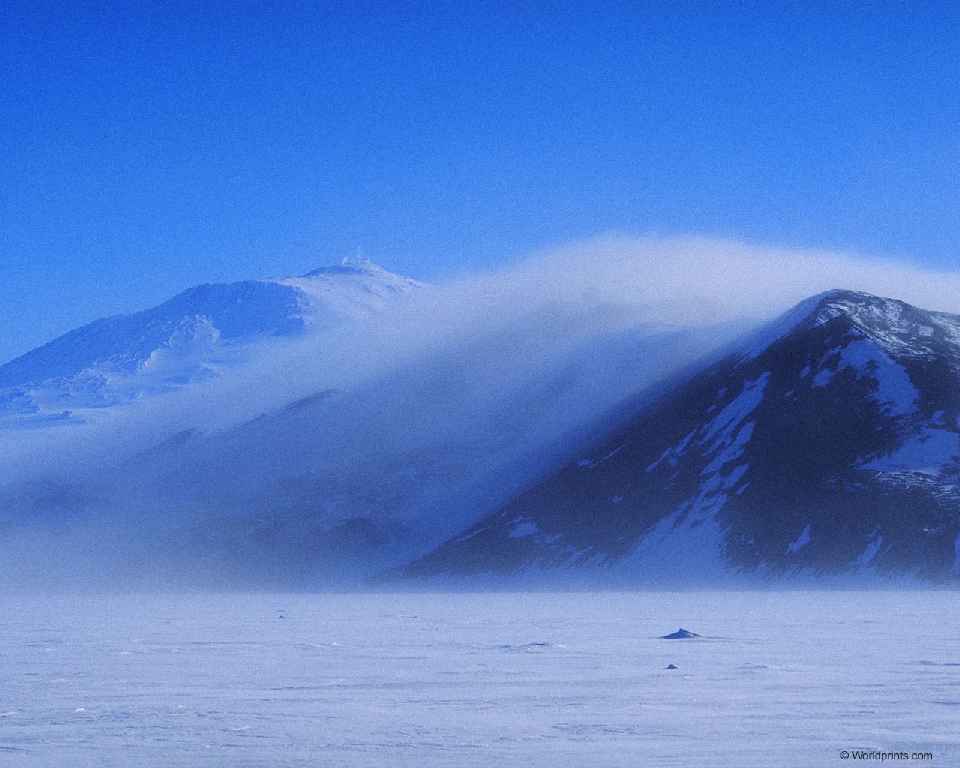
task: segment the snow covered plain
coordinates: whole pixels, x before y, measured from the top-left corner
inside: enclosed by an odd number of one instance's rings
[[[266,594],[1,597],[0,765],[36,766],[838,766],[842,750],[868,749],[933,753],[935,765],[960,765],[960,650],[955,617],[956,593],[942,592],[698,592],[344,595]],[[692,641],[657,639],[681,626],[706,636]]]

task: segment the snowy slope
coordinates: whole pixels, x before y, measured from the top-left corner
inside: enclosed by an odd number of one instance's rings
[[[133,314],[101,319],[73,331],[0,367],[0,429],[68,422],[82,417],[83,409],[108,407],[217,375],[225,368],[241,360],[247,345],[275,337],[294,337],[312,327],[333,325],[379,312],[392,301],[421,287],[416,281],[392,274],[369,262],[347,260],[341,265],[317,269],[303,276],[196,286],[156,307]]]
[[[808,300],[750,338],[725,360],[683,383],[645,412],[599,440],[599,446],[407,569],[407,575],[420,577],[560,573],[585,570],[610,578],[652,582],[662,580],[705,581],[740,573],[777,577],[819,574],[906,574],[936,581],[960,576],[960,317],[917,309],[902,302],[848,291],[833,291]]]

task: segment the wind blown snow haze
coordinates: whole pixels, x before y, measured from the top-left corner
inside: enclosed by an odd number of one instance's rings
[[[960,311],[960,273],[929,273],[905,263],[824,252],[769,248],[711,239],[608,236],[535,253],[505,269],[422,286],[375,310],[335,323],[316,323],[298,338],[261,338],[199,381],[109,408],[79,410],[70,426],[0,432],[0,485],[11,583],[50,578],[57,584],[95,582],[118,572],[228,583],[251,571],[321,587],[343,577],[362,578],[427,550],[487,513],[589,439],[589,425],[636,405],[657,383],[723,348],[736,336],[815,293],[840,287],[896,297],[929,309]],[[176,365],[169,351],[159,350],[144,369]]]

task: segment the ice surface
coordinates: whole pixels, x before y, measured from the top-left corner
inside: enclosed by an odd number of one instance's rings
[[[850,343],[844,350],[841,356],[841,366],[848,366],[862,372],[868,372],[875,377],[877,384],[876,398],[887,405],[891,415],[903,415],[914,411],[919,394],[903,367],[896,363],[871,341],[863,340]]]
[[[0,693],[0,758],[18,766],[197,768],[201,766],[339,767],[636,766],[837,766],[841,749],[931,751],[936,765],[960,765],[960,648],[944,623],[955,612],[955,592],[744,592],[444,595],[207,595],[106,597],[2,598],[0,634],[5,685]],[[705,637],[695,643],[670,643],[656,638],[676,626],[693,627]]]
[[[875,533],[873,537],[865,549],[858,558],[856,562],[858,566],[863,567],[869,566],[873,561],[879,552],[883,543],[883,537]]]
[[[863,468],[882,471],[892,471],[907,470],[936,476],[943,470],[944,466],[956,460],[960,453],[960,435],[951,431],[935,429],[924,429],[917,435],[903,442],[894,452],[863,465]]]
[[[749,469],[749,464],[743,464],[734,468],[726,478],[724,478],[723,485],[724,488],[729,489],[734,488]],[[743,491],[738,491],[738,496],[741,492]]]
[[[705,433],[699,443],[707,445],[709,450],[715,450],[718,446],[728,442],[734,429],[756,409],[763,399],[770,373],[766,372],[756,379],[751,381],[745,382],[743,391],[720,412],[705,428]]]
[[[822,368],[813,379],[813,387],[825,387],[832,381],[835,371],[828,368]]]
[[[813,380],[813,387],[827,387],[839,371],[845,368],[851,368],[856,371],[858,376],[866,375],[875,378],[878,386],[874,395],[877,400],[885,405],[890,415],[904,415],[914,411],[919,394],[903,367],[890,358],[879,346],[869,339],[860,339],[852,342],[843,348],[835,368],[825,367],[820,369]],[[824,358],[828,360],[834,357],[836,350],[831,350]]]
[[[712,461],[702,470],[701,474],[706,475],[714,473],[718,471],[723,467],[741,457],[752,437],[754,428],[754,422],[750,421],[739,430],[732,442],[716,455]]]

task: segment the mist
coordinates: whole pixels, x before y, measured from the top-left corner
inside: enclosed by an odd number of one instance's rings
[[[815,293],[842,287],[901,299],[927,309],[960,312],[960,272],[932,273],[903,262],[823,251],[776,248],[698,237],[657,238],[610,235],[538,252],[500,269],[432,284],[367,319],[313,330],[295,340],[264,339],[208,380],[122,406],[82,412],[84,424],[0,434],[0,487],[7,584],[94,585],[122,580],[150,586],[292,584],[318,588],[354,583],[422,554],[493,510],[557,464],[590,444],[596,426],[641,405],[657,385],[719,353],[745,333]]]

